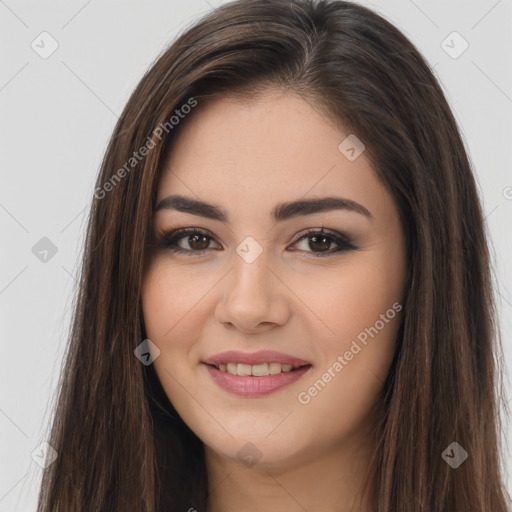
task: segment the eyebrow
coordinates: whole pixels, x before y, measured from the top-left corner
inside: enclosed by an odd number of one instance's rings
[[[338,209],[349,211],[361,214],[373,221],[373,217],[369,210],[360,204],[352,200],[345,198],[333,196],[320,198],[304,199],[288,202],[280,203],[276,205],[272,212],[272,216],[275,221],[284,221],[294,217],[328,211]],[[181,195],[172,195],[160,200],[154,211],[155,212],[165,209],[175,210],[224,222],[227,222],[229,217],[226,211],[220,207],[200,200]]]

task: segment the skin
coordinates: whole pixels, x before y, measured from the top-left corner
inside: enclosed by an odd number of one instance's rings
[[[143,313],[148,337],[162,351],[152,364],[171,402],[188,425],[204,443],[211,496],[207,512],[300,511],[370,511],[361,485],[375,447],[371,413],[391,364],[401,313],[396,313],[359,351],[307,404],[299,402],[298,394],[307,391],[350,347],[359,334],[377,322],[396,303],[403,304],[407,262],[404,235],[393,199],[376,176],[364,152],[352,162],[337,149],[348,134],[334,127],[308,101],[288,92],[269,91],[244,103],[225,96],[199,105],[180,128],[158,184],[156,203],[172,194],[180,194],[220,206],[229,214],[228,223],[166,208],[154,213],[154,237],[178,228],[195,227],[210,231],[212,238],[195,245],[186,234],[178,243],[187,250],[208,247],[202,255],[174,253],[163,247],[153,248],[143,281]],[[202,360],[225,350],[257,351],[265,349],[277,350],[312,362],[310,371],[293,384],[263,397],[243,397],[224,391],[213,382]],[[335,195],[350,199],[369,209],[372,219],[353,211],[335,209],[275,222],[270,215],[276,203]],[[358,249],[317,256],[338,246],[334,240],[327,246],[293,238],[306,230],[323,228],[347,234]],[[263,251],[253,263],[247,263],[235,250],[248,235],[257,240]],[[255,447],[245,449],[262,458],[250,467],[236,453],[249,442]]]

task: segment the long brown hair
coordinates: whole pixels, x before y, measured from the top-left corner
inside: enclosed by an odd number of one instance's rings
[[[368,490],[376,512],[506,512],[509,499],[502,481],[498,447],[500,375],[497,354],[501,347],[497,325],[490,258],[481,206],[471,166],[449,105],[429,66],[408,39],[388,21],[365,7],[350,2],[316,0],[238,0],[216,9],[187,29],[153,64],[131,96],[115,128],[102,163],[90,209],[82,265],[69,343],[59,384],[60,394],[48,442],[59,456],[44,472],[37,512],[107,512],[207,510],[208,484],[202,443],[177,414],[158,381],[152,365],[143,365],[133,352],[146,337],[141,307],[141,288],[150,237],[157,182],[167,150],[194,105],[221,94],[236,94],[245,99],[268,89],[283,89],[299,95],[317,107],[326,120],[362,139],[376,173],[393,196],[406,234],[410,269],[403,316],[393,362],[382,393],[383,417]],[[455,441],[469,454],[467,460],[454,470],[443,458],[443,452]]]

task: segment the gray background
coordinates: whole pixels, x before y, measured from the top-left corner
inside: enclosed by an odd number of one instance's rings
[[[2,237],[0,276],[0,302],[2,338],[0,369],[0,512],[34,511],[42,470],[30,456],[46,438],[46,425],[50,419],[59,370],[70,319],[70,311],[86,216],[86,210],[107,140],[124,105],[143,73],[179,32],[204,13],[223,2],[211,0],[169,1],[137,1],[92,0],[40,1],[0,0],[0,44],[3,64],[0,69],[0,150],[1,160],[0,217]],[[508,225],[512,211],[511,138],[512,126],[512,77],[511,68],[512,0],[444,1],[382,0],[364,3],[389,19],[410,38],[433,66],[459,122],[476,172],[492,242],[507,371],[512,366],[511,291],[512,275],[509,260],[512,253],[512,232]],[[58,248],[44,263],[31,250],[45,236]],[[32,41],[49,50],[51,39],[41,40],[43,30],[58,42],[58,49],[45,60],[31,47]],[[454,30],[470,45],[458,58],[452,58],[464,42],[453,36],[447,40],[452,57],[441,45]],[[502,454],[509,472],[512,465],[509,452]],[[504,436],[512,438],[510,424]]]

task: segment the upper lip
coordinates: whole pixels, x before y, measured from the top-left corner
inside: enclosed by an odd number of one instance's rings
[[[228,351],[220,353],[203,360],[204,363],[216,365],[228,363],[238,363],[252,365],[275,362],[278,363],[291,365],[295,367],[310,365],[311,363],[297,357],[280,352],[269,350],[264,350],[256,352],[250,353],[238,351]]]

